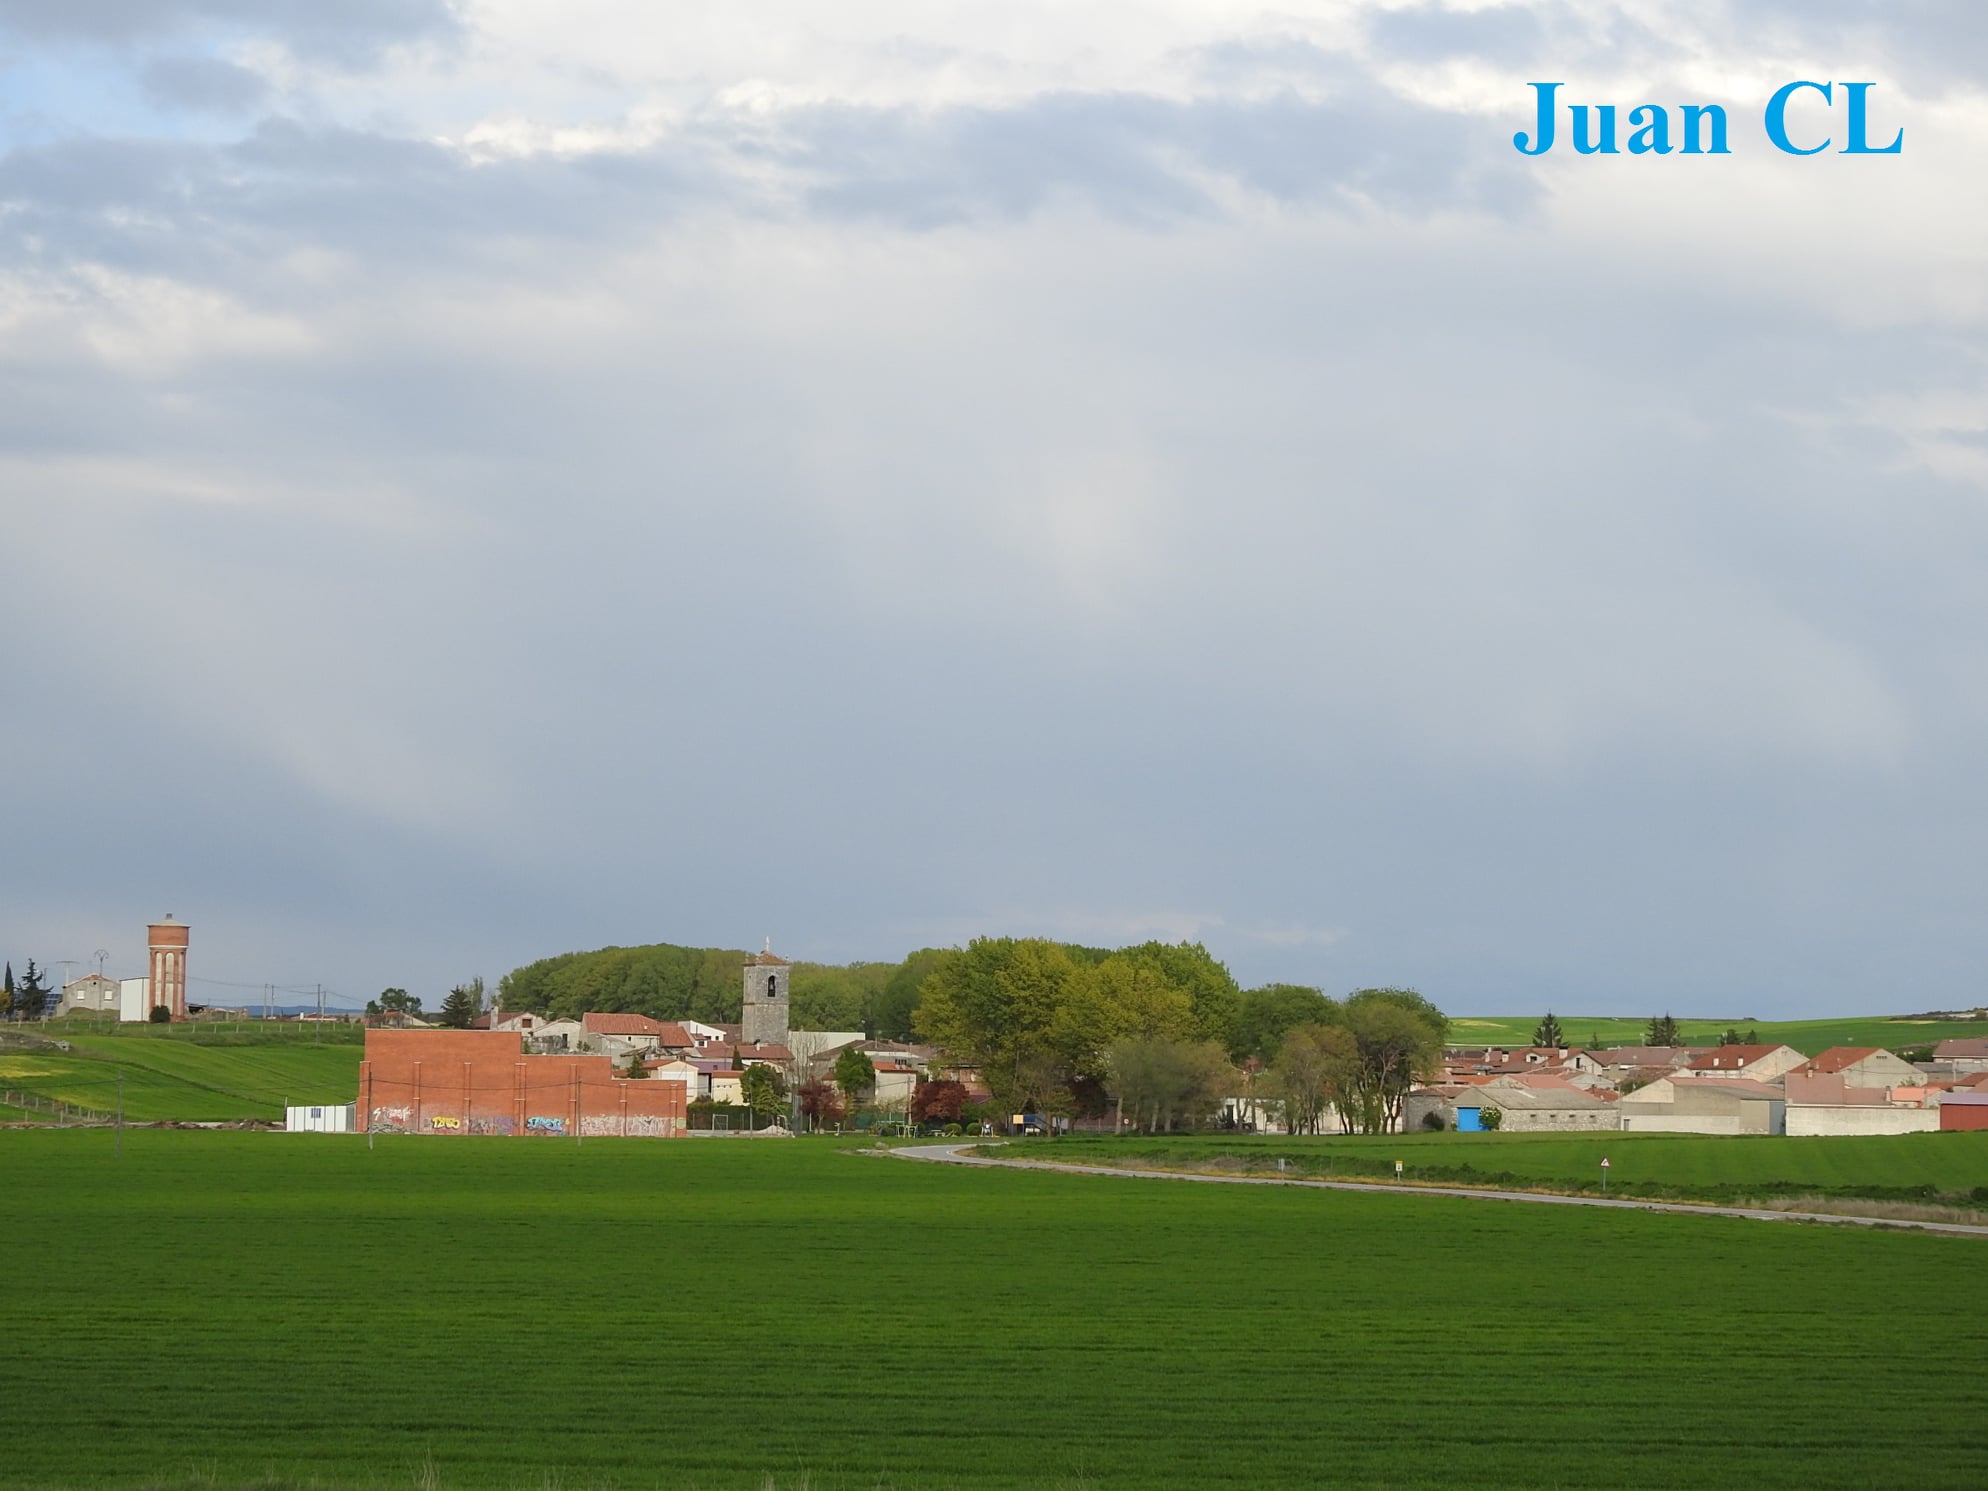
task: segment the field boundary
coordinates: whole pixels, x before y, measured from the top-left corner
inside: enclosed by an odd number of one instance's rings
[[[1037,1159],[1010,1159],[968,1152],[983,1145],[979,1142],[895,1147],[886,1152],[896,1157],[932,1162],[1010,1169],[1233,1185],[1249,1185],[1572,1206],[1734,1218],[1759,1221],[1815,1223],[1887,1229],[1903,1229],[1988,1239],[1988,1225],[1979,1225],[1687,1202],[1604,1198],[1548,1192],[1418,1184],[1311,1179],[1296,1177],[1230,1175]]]

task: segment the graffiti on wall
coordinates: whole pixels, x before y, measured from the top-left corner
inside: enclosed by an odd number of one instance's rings
[[[507,1116],[498,1117],[473,1117],[468,1120],[467,1132],[480,1135],[512,1135],[516,1132],[513,1120]]]
[[[526,1124],[527,1132],[533,1134],[563,1134],[567,1132],[567,1123],[565,1117],[555,1116],[535,1116],[527,1117]]]
[[[449,1115],[433,1115],[429,1121],[431,1130],[438,1132],[460,1132],[464,1126],[458,1117]]]
[[[411,1108],[403,1106],[384,1106],[372,1108],[370,1115],[370,1126],[376,1129],[405,1129],[411,1121]]]

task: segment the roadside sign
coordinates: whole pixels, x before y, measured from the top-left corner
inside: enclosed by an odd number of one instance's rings
[[[1603,1170],[1610,1168],[1610,1162],[1607,1157],[1603,1157],[1600,1162],[1600,1165]]]
[[[1404,1172],[1404,1162],[1398,1159],[1394,1163],[1394,1171],[1397,1179],[1403,1178]]]

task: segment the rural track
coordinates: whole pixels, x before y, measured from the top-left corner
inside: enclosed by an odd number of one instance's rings
[[[996,1158],[967,1153],[975,1144],[945,1144],[898,1147],[887,1152],[899,1158],[970,1166],[1235,1185],[1272,1186],[1597,1208],[1703,1216],[1719,1216],[1759,1221],[1817,1223],[1888,1229],[1907,1229],[1988,1239],[1988,1225],[1922,1221],[1819,1212],[1577,1196],[1542,1192],[1374,1182],[1312,1180],[1291,1177],[1227,1175],[1063,1162]]]

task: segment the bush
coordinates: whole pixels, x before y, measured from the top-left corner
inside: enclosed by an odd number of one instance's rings
[[[162,1005],[155,1005],[150,1009],[148,1017],[149,1023],[160,1024],[171,1024],[171,1011],[169,1007]]]
[[[1484,1129],[1488,1131],[1495,1131],[1501,1127],[1502,1119],[1502,1110],[1488,1105],[1480,1109],[1480,1121]]]
[[[1449,1126],[1440,1111],[1432,1110],[1423,1116],[1421,1127],[1426,1130],[1435,1131],[1444,1131]]]

